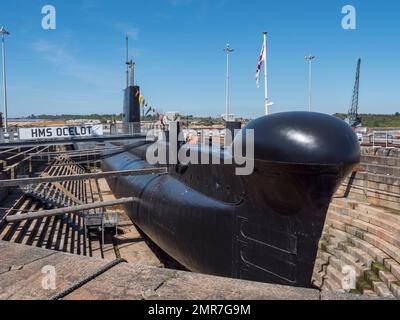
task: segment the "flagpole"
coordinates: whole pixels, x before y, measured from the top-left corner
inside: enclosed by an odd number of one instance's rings
[[[230,93],[230,79],[229,60],[229,56],[233,51],[234,53],[234,49],[231,48],[229,43],[225,46],[224,50],[226,53],[226,119],[225,119],[227,123],[229,121],[229,117],[230,109],[229,111],[230,103],[229,95]]]
[[[268,83],[267,70],[268,72],[267,63],[267,32],[264,32],[264,51],[265,49],[264,56],[264,76],[265,94],[265,105],[266,115],[269,115],[269,106],[268,87]]]

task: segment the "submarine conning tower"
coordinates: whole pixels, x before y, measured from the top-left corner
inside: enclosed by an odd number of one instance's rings
[[[135,86],[134,77],[134,68],[135,64],[132,60],[128,61],[128,42],[127,44],[127,59],[126,66],[127,64],[126,79],[126,89],[124,91],[123,116],[122,114],[124,129],[124,133],[130,134],[139,133],[141,132],[141,127],[140,104],[140,86]]]
[[[140,105],[139,101],[140,91],[140,87],[138,86],[130,85],[124,90],[124,94],[123,115],[124,133],[140,133],[140,126],[141,122],[140,113]]]

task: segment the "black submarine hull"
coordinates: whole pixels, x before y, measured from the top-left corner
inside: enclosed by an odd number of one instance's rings
[[[187,164],[169,165],[167,174],[113,178],[107,181],[117,197],[133,196],[139,198],[138,202],[125,207],[127,213],[134,223],[158,246],[174,259],[191,271],[208,274],[271,283],[303,287],[311,287],[311,280],[320,239],[331,199],[342,181],[359,161],[360,149],[357,139],[351,129],[343,121],[323,114],[299,112],[278,114],[257,119],[241,130],[253,129],[255,134],[254,172],[248,176],[236,176],[236,165],[193,165]],[[132,144],[128,151],[116,155],[106,154],[102,163],[103,170],[121,170],[151,167],[145,156],[150,145],[141,139]]]

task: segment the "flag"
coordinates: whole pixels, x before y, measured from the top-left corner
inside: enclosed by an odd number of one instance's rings
[[[257,88],[261,87],[260,86],[260,76],[262,64],[263,62],[266,63],[266,45],[264,42],[261,50],[261,54],[260,54],[258,63],[257,67],[256,76]]]

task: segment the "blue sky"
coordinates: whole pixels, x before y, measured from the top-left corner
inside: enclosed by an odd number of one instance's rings
[[[122,109],[122,90],[125,84],[124,35],[129,33],[131,54],[136,62],[136,78],[147,101],[160,111],[179,111],[185,114],[206,115],[219,115],[224,112],[225,94],[225,55],[222,49],[227,41],[235,50],[231,58],[232,77],[231,82],[231,111],[238,115],[256,117],[263,114],[263,91],[256,88],[254,76],[258,57],[262,43],[262,31],[269,31],[269,71],[270,95],[275,104],[271,111],[307,110],[307,66],[303,56],[311,51],[317,58],[314,67],[314,110],[326,113],[347,112],[351,100],[357,57],[363,58],[360,100],[361,113],[394,113],[400,111],[400,44],[399,40],[400,22],[400,2],[396,0],[247,0],[151,0],[147,1],[97,0],[1,0],[0,25],[4,25],[12,34],[7,40],[8,60],[9,108],[10,116],[46,113],[54,114],[69,113],[120,113]],[[41,26],[41,8],[47,4],[54,5],[57,11],[57,30],[44,31]],[[342,6],[352,4],[357,10],[357,30],[345,30],[341,28]]]

